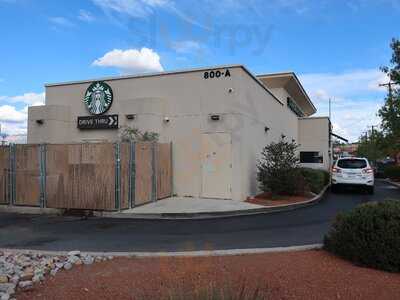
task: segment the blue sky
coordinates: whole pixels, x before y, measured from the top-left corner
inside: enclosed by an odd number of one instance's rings
[[[196,0],[177,1],[171,0],[81,0],[61,1],[39,0],[0,0],[1,55],[0,72],[0,121],[3,131],[9,134],[26,134],[26,106],[44,103],[44,83],[101,77],[106,76],[228,64],[245,64],[254,74],[291,70],[297,73],[318,109],[318,115],[327,115],[328,99],[333,98],[333,121],[336,132],[354,140],[370,125],[376,125],[379,121],[375,113],[382,102],[386,91],[378,88],[378,83],[387,81],[379,71],[380,66],[388,64],[391,55],[389,44],[392,37],[399,37],[400,19],[400,0],[350,0],[346,1],[268,0]]]

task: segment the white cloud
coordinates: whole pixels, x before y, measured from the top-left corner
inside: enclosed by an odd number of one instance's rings
[[[184,12],[176,6],[174,1],[170,0],[92,0],[95,5],[99,6],[102,10],[108,14],[116,13],[122,15],[126,15],[130,17],[137,18],[145,18],[153,14],[156,9],[163,9],[166,11],[175,15],[182,20],[188,23],[199,27],[207,30],[211,30],[211,28],[197,21],[191,16]],[[198,3],[194,4],[198,6]]]
[[[26,122],[27,118],[27,116],[26,112],[22,111],[18,111],[14,106],[8,105],[2,105],[4,106],[0,106],[0,121],[5,122],[15,123],[19,123]]]
[[[368,126],[379,124],[379,118],[377,112],[382,104],[385,94],[385,89],[379,87],[379,83],[385,82],[386,79],[384,74],[378,70],[374,69],[368,69],[366,70],[359,70],[340,73],[329,73],[307,74],[299,75],[300,79],[318,110],[317,115],[328,115],[329,111],[329,99],[332,99],[332,122],[335,132],[352,141],[356,141],[364,131],[368,129]]]
[[[13,96],[9,97],[3,96],[0,99],[6,99],[10,101],[11,102],[17,103],[18,102],[27,104],[31,106],[43,105],[45,101],[45,93],[35,93],[31,92],[29,93],[25,93],[22,95]]]
[[[199,42],[192,40],[187,40],[183,41],[179,41],[171,43],[171,48],[176,51],[176,52],[181,54],[184,53],[189,53],[201,51],[203,48],[203,47]]]
[[[389,82],[389,77],[385,74],[381,72],[380,76],[379,76],[373,80],[368,83],[368,89],[372,91],[386,91],[386,88],[382,86],[379,85],[387,83]]]
[[[327,73],[305,74],[301,76],[302,81],[305,86],[314,90],[317,88],[323,89],[331,93],[335,93],[338,95],[347,95],[352,94],[356,95],[361,92],[365,92],[373,90],[383,90],[378,87],[379,82],[384,81],[384,74],[380,71],[376,69],[368,69],[366,70],[359,70],[341,73]]]
[[[73,27],[76,25],[68,19],[64,17],[60,17],[58,16],[56,17],[50,17],[49,20],[52,23],[57,26],[68,27]]]
[[[132,17],[138,18],[142,18],[147,16],[153,13],[155,8],[161,7],[165,7],[171,4],[171,2],[167,0],[92,0],[95,4],[102,8],[105,12],[106,11],[116,12],[120,14],[126,14]]]
[[[28,111],[28,106],[32,106],[43,105],[45,101],[45,93],[34,93],[30,92],[22,95],[12,96],[0,96],[0,101],[5,104],[0,106],[0,116],[1,132],[11,136],[7,138],[8,141],[19,142],[26,140],[27,123]],[[18,109],[17,107],[21,107],[21,104],[25,104],[22,108]]]
[[[131,73],[154,72],[159,72],[164,70],[160,62],[160,56],[156,52],[151,49],[143,47],[140,50],[136,49],[131,49],[125,50],[115,49],[107,53],[102,57],[96,60],[91,64],[95,66],[108,67],[114,67],[120,69],[124,73]]]
[[[82,21],[87,22],[89,23],[94,21],[95,19],[95,17],[88,11],[81,9],[80,11],[79,9],[78,19]]]

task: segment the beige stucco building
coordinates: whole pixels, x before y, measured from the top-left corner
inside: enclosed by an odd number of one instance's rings
[[[242,65],[232,65],[219,67],[133,76],[125,76],[46,85],[46,101],[44,106],[30,107],[28,114],[28,143],[70,143],[81,142],[118,141],[121,128],[126,126],[159,133],[161,142],[173,142],[173,193],[179,196],[202,197],[243,200],[248,196],[257,193],[256,164],[263,147],[273,141],[277,141],[282,134],[300,144],[300,157],[307,166],[328,169],[331,163],[330,138],[330,123],[327,117],[311,118],[316,109],[294,73],[284,73],[255,76]],[[89,87],[94,82],[104,82],[112,89],[113,101],[107,112],[102,115],[118,115],[118,129],[78,129],[78,117],[90,116],[87,105],[83,100]]]

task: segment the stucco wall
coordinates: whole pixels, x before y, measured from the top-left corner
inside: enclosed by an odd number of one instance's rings
[[[201,197],[201,163],[200,159],[201,139],[201,134],[207,132],[232,132],[233,118],[226,108],[234,101],[235,93],[230,93],[229,89],[235,90],[235,83],[244,70],[237,68],[229,68],[232,76],[204,80],[204,71],[159,76],[105,81],[113,89],[114,101],[107,114],[118,114],[120,126],[130,126],[159,133],[161,142],[173,141],[174,183],[174,193],[181,196]],[[29,143],[47,142],[52,143],[92,141],[106,140],[112,142],[118,140],[118,130],[79,130],[76,125],[77,117],[89,115],[82,100],[85,92],[90,83],[79,84],[52,86],[46,88],[46,107],[29,108],[29,120],[28,137]],[[64,108],[69,113],[61,117],[64,127],[48,130],[54,122],[48,113],[48,109],[55,106]],[[240,188],[232,186],[233,199],[240,199]],[[211,121],[208,114],[221,114],[221,121]],[[127,120],[125,114],[135,114],[135,120]],[[46,120],[43,125],[39,125],[34,121],[38,118]],[[233,162],[234,171],[239,177],[240,172]],[[165,117],[169,118],[169,123],[164,122]]]
[[[240,155],[237,159],[240,164],[240,171],[248,175],[235,179],[240,181],[233,184],[241,186],[241,198],[244,199],[248,196],[253,195],[259,192],[257,178],[257,162],[264,147],[273,141],[276,142],[284,135],[289,139],[298,139],[298,118],[286,105],[286,101],[281,100],[282,104],[270,95],[258,84],[243,72],[237,92],[236,101],[230,108],[233,114],[239,114],[234,135],[234,147]],[[287,94],[285,90],[280,90],[281,94],[277,94],[278,98],[283,94],[285,99]],[[270,90],[275,96],[276,91]],[[265,127],[270,129],[265,133]]]
[[[299,151],[317,151],[322,153],[323,157],[323,164],[316,163],[312,163],[302,164],[306,167],[326,169],[327,171],[330,167],[331,163],[331,150],[329,144],[329,130],[330,122],[328,117],[317,117],[313,118],[299,118],[299,142],[300,146]]]

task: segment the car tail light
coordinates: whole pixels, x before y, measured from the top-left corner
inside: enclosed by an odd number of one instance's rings
[[[332,173],[341,173],[341,169],[337,168],[338,167],[333,167],[332,169]]]
[[[371,168],[365,168],[367,169],[363,169],[363,173],[368,174],[372,174],[373,173],[373,169]]]

